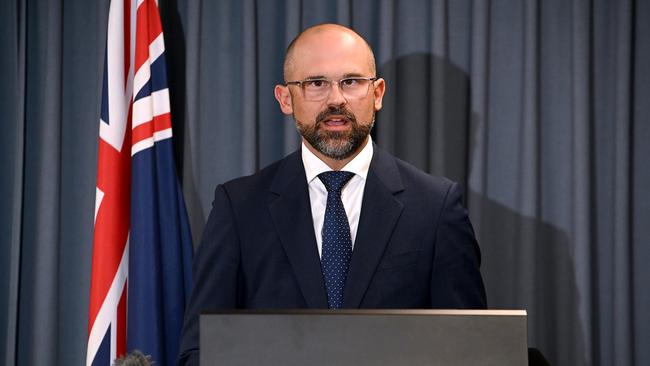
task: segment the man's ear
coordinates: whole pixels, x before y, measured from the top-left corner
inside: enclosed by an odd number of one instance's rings
[[[378,78],[374,83],[375,85],[373,98],[374,96],[374,105],[375,111],[379,111],[382,107],[382,102],[385,91],[385,82],[383,78]]]
[[[288,86],[277,84],[274,89],[274,95],[280,106],[281,111],[285,114],[289,115],[293,113],[292,100],[290,92]]]

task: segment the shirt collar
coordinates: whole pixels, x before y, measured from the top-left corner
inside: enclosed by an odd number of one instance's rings
[[[373,145],[371,137],[368,135],[368,141],[365,146],[356,157],[346,164],[341,170],[351,172],[359,176],[365,180],[369,169],[373,154]],[[301,150],[302,159],[308,184],[312,182],[319,174],[327,171],[331,171],[333,170],[308,149],[303,140]]]

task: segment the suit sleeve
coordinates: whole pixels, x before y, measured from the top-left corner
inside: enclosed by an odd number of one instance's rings
[[[221,185],[216,188],[213,206],[206,225],[200,245],[194,257],[193,270],[194,285],[188,306],[186,310],[182,333],[178,365],[199,365],[199,314],[205,310],[230,309],[237,307],[238,289],[238,278],[240,258],[239,241],[229,198],[225,188]]]
[[[431,282],[431,303],[433,308],[460,309],[484,309],[487,305],[485,290],[481,275],[479,270],[481,258],[480,250],[466,210],[461,203],[462,196],[458,184],[453,182],[448,191],[439,220],[436,236],[435,251]]]

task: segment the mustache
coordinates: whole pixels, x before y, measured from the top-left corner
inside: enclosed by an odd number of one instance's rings
[[[317,126],[333,116],[342,116],[353,124],[356,124],[356,119],[355,115],[344,107],[340,106],[330,106],[318,114],[315,119],[316,125]]]

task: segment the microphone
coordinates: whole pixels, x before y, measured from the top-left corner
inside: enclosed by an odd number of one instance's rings
[[[114,366],[152,366],[154,363],[149,355],[144,355],[140,350],[135,350],[122,356],[115,360]]]

